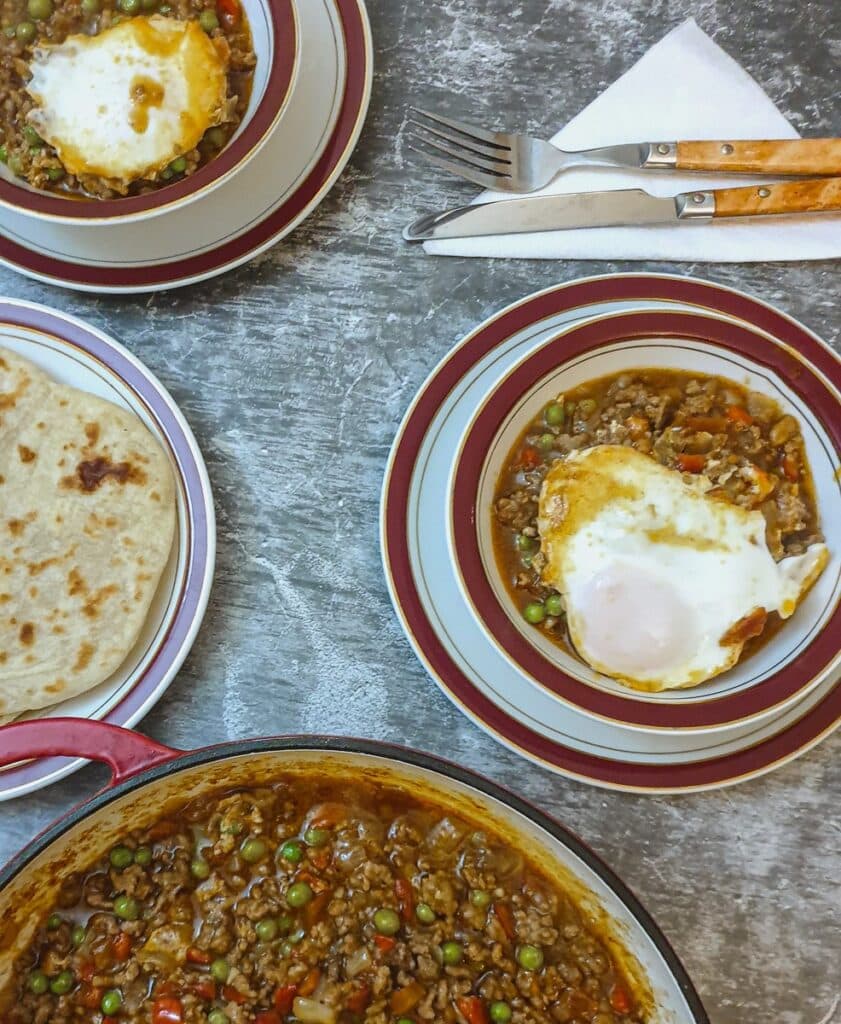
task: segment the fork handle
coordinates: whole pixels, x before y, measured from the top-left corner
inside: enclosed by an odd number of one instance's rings
[[[817,139],[772,140],[693,141],[653,144],[651,148],[655,157],[663,146],[674,146],[675,160],[674,167],[684,170],[736,172],[788,175],[841,175],[841,138],[821,138]]]

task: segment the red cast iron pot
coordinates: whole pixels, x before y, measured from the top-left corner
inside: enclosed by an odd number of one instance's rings
[[[651,917],[624,883],[576,836],[518,796],[479,775],[425,753],[374,741],[333,737],[292,736],[239,741],[187,752],[171,749],[133,732],[99,722],[79,719],[45,719],[0,728],[0,766],[35,757],[63,755],[102,761],[112,769],[112,779],[104,789],[57,821],[0,870],[0,993],[5,987],[17,956],[30,941],[41,919],[53,903],[62,879],[72,872],[82,871],[108,851],[128,829],[148,826],[188,800],[221,788],[264,785],[280,775],[333,777],[346,783],[349,778],[363,778],[419,793],[454,811],[491,825],[576,895],[579,905],[599,923],[613,951],[636,980],[643,999],[651,1005],[650,1024],[709,1024],[708,1017],[682,964]]]

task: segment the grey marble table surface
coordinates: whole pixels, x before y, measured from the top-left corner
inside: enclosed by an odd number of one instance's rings
[[[552,775],[508,753],[462,717],[430,681],[402,635],[387,595],[378,548],[378,498],[385,460],[399,420],[428,371],[466,331],[498,308],[538,288],[586,274],[645,269],[694,275],[744,289],[791,312],[836,346],[841,342],[838,306],[841,269],[837,263],[726,265],[496,262],[435,259],[401,242],[399,231],[417,210],[441,208],[470,198],[471,187],[424,172],[401,151],[400,136],[409,102],[548,134],[583,107],[672,27],[690,15],[753,74],[801,132],[841,136],[841,6],[837,0],[481,0],[370,0],[377,66],[371,113],[359,147],[337,188],[302,227],[259,261],[221,279],[174,293],[125,298],[85,296],[41,286],[0,270],[0,293],[56,305],[112,333],[148,364],[179,401],[203,448],[215,492],[219,532],[216,582],[199,640],[171,689],[141,727],[153,737],[181,747],[270,733],[319,731],[368,736],[407,743],[451,757],[523,792],[586,838],[641,896],[684,959],[715,1024],[827,1024],[841,1022],[841,732],[783,771],[729,790],[677,799],[602,792]],[[103,771],[95,766],[33,796],[0,806],[0,861],[9,856],[48,822],[101,784]]]

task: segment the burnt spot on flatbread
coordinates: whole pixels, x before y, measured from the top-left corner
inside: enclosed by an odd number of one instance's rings
[[[12,519],[7,522],[7,527],[11,535],[15,537],[21,536],[25,528],[26,524],[23,520],[17,519]]]
[[[13,391],[9,392],[0,393],[0,411],[7,409],[13,409],[17,405],[17,401],[25,394],[32,379],[27,375],[23,375],[17,387]]]
[[[0,355],[0,369],[6,370],[7,371],[11,371],[8,362]]]
[[[95,422],[90,422],[85,424],[84,431],[90,446],[94,446],[100,438],[100,425]]]
[[[66,631],[63,626],[58,625],[54,625],[50,631],[55,635],[63,635]]]
[[[158,491],[154,491],[150,493],[150,498],[152,501],[159,502],[161,501],[161,497]]]
[[[88,667],[96,650],[94,646],[84,641],[79,648],[76,661],[73,667],[73,672],[81,672]]]
[[[11,600],[11,595],[8,593],[0,593],[0,605],[7,603]]]
[[[19,633],[19,638],[21,643],[25,646],[32,646],[35,639],[35,628],[33,623],[28,622],[21,625]]]
[[[118,593],[118,586],[111,584],[102,587],[98,590],[89,596],[82,609],[84,615],[91,619],[96,618],[101,614],[102,606],[108,598]]]
[[[1,475],[0,476],[0,485],[4,484],[5,482],[5,477]]]
[[[59,694],[66,689],[67,685],[66,681],[62,678],[58,678],[52,683],[45,687],[46,691],[51,694]]]
[[[57,564],[61,559],[57,557],[51,557],[39,562],[30,563],[28,566],[28,572],[30,576],[36,576],[52,565]]]
[[[0,651],[0,664],[4,664],[7,660],[8,656],[5,651]],[[5,706],[5,702],[3,702],[3,706]]]
[[[115,463],[106,457],[98,457],[84,460],[77,465],[75,474],[64,477],[61,482],[61,488],[68,490],[77,490],[83,493],[94,493],[106,481],[110,480],[119,485],[134,484],[141,485],[145,483],[147,478],[146,473],[138,466],[130,462]]]
[[[21,462],[27,464],[33,462],[37,457],[37,453],[25,445],[19,444],[18,447],[18,453]]]
[[[68,592],[70,596],[78,596],[86,592],[88,588],[86,582],[77,568],[72,568],[68,575]]]
[[[29,594],[32,599],[37,598],[39,591],[37,587],[33,585],[29,589]]]

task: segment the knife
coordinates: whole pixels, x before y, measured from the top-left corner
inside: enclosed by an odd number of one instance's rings
[[[662,199],[637,189],[533,197],[489,202],[424,216],[405,229],[404,238],[410,241],[512,234],[581,228],[635,226],[688,222],[705,222],[728,218],[841,211],[841,178],[826,178],[763,185],[690,192]]]

